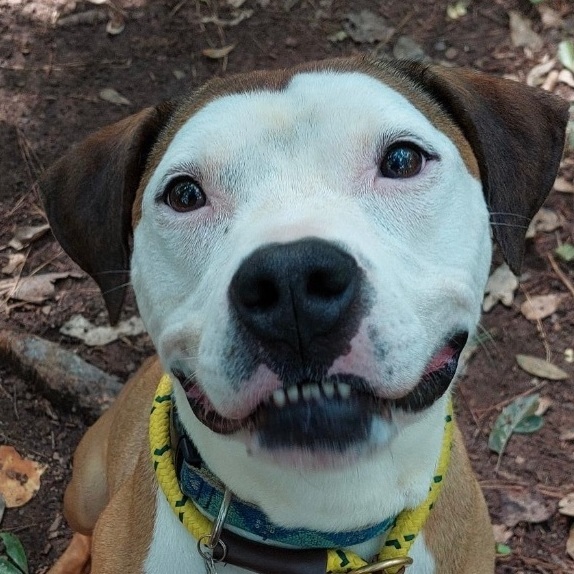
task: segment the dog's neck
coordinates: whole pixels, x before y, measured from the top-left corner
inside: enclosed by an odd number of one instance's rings
[[[204,514],[199,514],[197,508],[181,492],[177,483],[177,479],[176,466],[179,467],[179,474],[182,475],[181,468],[188,466],[196,466],[201,459],[198,453],[190,452],[189,443],[181,442],[183,438],[188,441],[189,439],[185,437],[185,431],[180,423],[175,424],[181,428],[176,433],[179,437],[178,444],[184,444],[183,450],[187,451],[186,454],[188,461],[181,460],[182,455],[181,452],[178,461],[177,456],[174,465],[171,448],[171,440],[169,426],[169,416],[159,417],[165,422],[163,431],[164,439],[160,439],[159,444],[153,436],[156,431],[153,414],[150,423],[150,435],[152,435],[152,451],[156,466],[158,466],[161,460],[169,460],[172,468],[171,472],[173,475],[172,483],[175,483],[175,488],[179,493],[172,494],[172,498],[177,497],[170,501],[173,508],[179,516],[180,520],[184,523],[196,538],[197,538],[209,531],[209,522],[205,517],[206,513],[212,518],[219,505],[217,501],[213,508],[204,505]],[[433,468],[433,472],[426,477],[426,488],[427,494],[429,489],[428,485],[431,484],[431,492],[416,508],[402,512],[395,524],[388,538],[380,555],[380,559],[384,558],[386,553],[387,558],[394,556],[406,556],[414,538],[424,523],[424,521],[438,494],[440,487],[436,488],[436,484],[441,484],[442,480],[442,476],[438,476],[434,471],[434,467],[437,463],[438,458],[441,469],[440,474],[446,471],[450,449],[450,444],[452,436],[451,431],[452,427],[450,414],[448,414],[446,420],[448,421],[445,426],[446,432],[441,432],[441,442],[443,446],[440,457],[435,458],[432,462]],[[245,539],[259,538],[259,539],[268,537],[267,535],[263,537],[258,536],[258,532],[247,526],[247,528],[232,528],[229,530],[239,532],[242,537],[242,544],[249,546],[254,544]],[[164,405],[169,400],[168,413],[171,412],[171,384],[165,376],[162,382],[165,381],[168,386],[164,388],[165,397],[160,392],[159,399],[157,396],[154,405]],[[363,549],[369,548],[372,554],[372,541],[384,538],[380,532],[373,532],[371,536],[364,539]],[[196,514],[195,523],[191,528],[186,522],[185,512],[181,511],[184,503],[190,507],[190,513]],[[192,483],[197,481],[205,483],[198,486],[200,491],[212,478],[211,472],[209,477],[196,475],[192,473],[191,478],[187,481]],[[362,540],[348,538],[340,543],[343,547],[347,548]],[[286,550],[280,552],[305,552],[310,553],[310,559],[318,559],[313,553],[322,551],[307,550],[299,551]],[[401,525],[418,523],[417,532],[412,533],[409,529],[406,529]],[[275,544],[272,552],[263,552],[271,556],[280,549],[277,548],[283,545],[279,540],[279,545]],[[203,524],[199,526],[199,531],[194,533],[193,528],[198,529],[197,522],[197,514],[204,520]],[[302,545],[307,547],[309,533],[305,532]],[[213,485],[209,486],[213,495],[213,498],[217,499],[217,490],[213,490]],[[384,532],[386,525],[379,522],[376,526]],[[342,519],[331,522],[331,531],[333,523],[338,525],[344,521],[344,516]],[[165,486],[160,478],[159,483],[166,494],[167,494]],[[385,489],[379,485],[378,492],[385,494]],[[256,553],[261,554],[261,544],[255,544],[258,548]],[[336,554],[335,550],[331,550],[327,554],[332,556]],[[161,440],[163,440],[167,443],[167,447],[162,446]],[[391,546],[390,555],[384,550]],[[164,469],[160,469],[160,472],[156,472],[159,478]],[[168,490],[173,490],[174,485],[168,485]],[[393,554],[392,546],[399,552]],[[191,489],[198,492],[197,485]],[[358,561],[362,561],[359,556],[354,556]],[[166,393],[165,388],[169,389],[169,395]],[[336,541],[334,543],[337,547],[340,542]],[[428,498],[433,494],[433,499]],[[335,500],[335,505],[340,501]],[[364,529],[364,535],[368,529]],[[236,541],[240,537],[234,537]],[[407,540],[411,542],[405,544]],[[444,418],[444,409],[442,415]],[[324,548],[323,544],[319,545]],[[252,505],[248,505],[252,509]],[[293,534],[292,530],[289,534]],[[316,531],[313,535],[317,535]],[[327,544],[331,544],[330,540]],[[159,453],[158,457],[155,456]]]

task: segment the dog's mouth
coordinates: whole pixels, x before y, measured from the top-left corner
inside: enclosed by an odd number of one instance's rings
[[[430,360],[422,376],[413,389],[400,398],[390,398],[379,395],[363,378],[352,375],[332,375],[319,380],[305,380],[287,387],[277,389],[262,399],[249,415],[242,418],[228,418],[221,415],[215,408],[198,383],[177,370],[173,374],[180,380],[194,414],[205,425],[216,433],[225,434],[246,431],[257,434],[259,445],[267,449],[302,448],[313,451],[343,452],[351,446],[369,440],[376,419],[390,420],[391,410],[398,409],[409,412],[419,412],[431,406],[447,389],[455,374],[460,356],[469,333],[461,332],[452,337]]]

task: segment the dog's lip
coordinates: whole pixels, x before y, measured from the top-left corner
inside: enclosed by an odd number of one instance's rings
[[[392,407],[415,412],[422,410],[430,405],[445,392],[456,371],[458,360],[468,338],[468,332],[458,332],[432,356],[416,386],[405,395],[399,398],[389,398],[377,394],[368,383],[358,377],[335,375],[319,380],[311,380],[307,379],[286,388],[277,388],[261,400],[248,415],[238,418],[225,417],[218,412],[198,381],[185,375],[182,371],[172,370],[173,374],[181,383],[195,416],[205,425],[213,431],[220,434],[231,434],[241,430],[256,431],[261,421],[273,415],[273,411],[284,408],[302,401],[343,401],[352,397],[368,398],[370,406],[375,412],[385,413]]]

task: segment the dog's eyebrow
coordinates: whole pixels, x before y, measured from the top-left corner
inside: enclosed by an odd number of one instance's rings
[[[389,130],[380,134],[376,141],[375,146],[377,154],[377,158],[380,158],[387,149],[392,145],[401,142],[415,144],[432,159],[440,160],[441,156],[436,149],[436,147],[426,138],[422,138],[419,134],[409,130],[404,130],[399,129],[395,130]]]
[[[166,172],[165,171],[157,185],[158,191],[156,195],[156,199],[161,198],[164,190],[168,183],[173,179],[177,177],[184,176],[190,177],[199,183],[201,183],[204,178],[202,171],[198,165],[189,162],[182,162],[177,164],[170,166]]]

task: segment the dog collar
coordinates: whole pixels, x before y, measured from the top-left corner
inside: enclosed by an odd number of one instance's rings
[[[222,539],[226,548],[225,562],[266,574],[325,574],[381,572],[397,574],[403,570],[393,564],[393,560],[406,557],[417,535],[422,529],[439,494],[450,459],[453,427],[452,404],[449,400],[445,420],[445,429],[442,447],[435,473],[431,481],[427,498],[416,508],[403,510],[392,522],[392,527],[378,556],[378,563],[370,565],[353,552],[339,549],[284,549],[247,540],[228,531],[223,532]],[[172,408],[172,384],[168,375],[163,375],[158,386],[151,411],[149,429],[151,453],[157,480],[169,503],[178,518],[197,541],[212,532],[212,522],[201,513],[190,497],[182,492],[173,460],[174,451],[171,438],[170,427]],[[202,478],[203,483],[208,485],[215,479],[204,474]],[[275,530],[288,530],[289,535],[304,532],[275,528]],[[216,497],[218,489],[210,486],[212,496]],[[213,505],[216,515],[221,499]],[[189,482],[200,484],[191,474]],[[235,505],[244,504],[251,507],[242,501],[235,501]],[[207,510],[211,513],[212,508],[209,504]],[[192,485],[191,490],[198,489]],[[215,560],[223,558],[214,556]],[[304,531],[306,535],[312,531]]]

